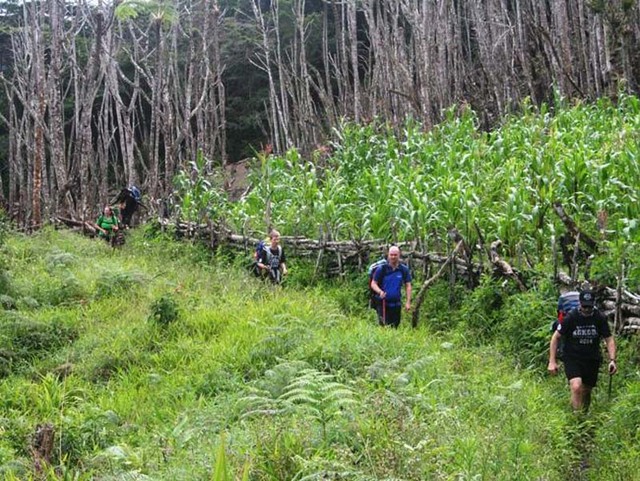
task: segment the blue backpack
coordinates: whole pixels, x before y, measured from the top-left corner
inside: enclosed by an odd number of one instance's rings
[[[135,201],[139,203],[141,200],[141,192],[137,186],[133,185],[128,188],[128,189]]]
[[[552,333],[556,331],[559,323],[560,325],[566,317],[572,310],[576,309],[580,306],[579,297],[579,291],[570,291],[561,295],[558,300],[557,315],[557,319],[552,324],[551,329]],[[556,351],[556,359],[563,360],[564,352],[564,339],[561,338]]]

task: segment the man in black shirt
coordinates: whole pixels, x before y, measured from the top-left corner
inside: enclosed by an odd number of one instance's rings
[[[595,297],[593,292],[589,290],[581,291],[579,297],[580,306],[569,313],[553,334],[550,344],[548,371],[554,376],[558,371],[558,365],[556,357],[557,347],[561,337],[564,342],[564,357],[565,371],[571,391],[571,404],[574,410],[588,410],[591,398],[591,392],[597,381],[599,368],[602,361],[600,339],[604,339],[609,357],[608,371],[611,376],[617,372],[616,359],[616,345],[606,318],[595,308]]]

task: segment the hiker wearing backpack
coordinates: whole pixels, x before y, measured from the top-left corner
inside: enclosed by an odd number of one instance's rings
[[[276,230],[272,230],[270,234],[270,244],[263,247],[259,254],[257,265],[261,272],[268,275],[272,282],[278,284],[282,281],[282,276],[287,275],[286,258],[283,248],[280,244],[280,233]]]
[[[108,205],[105,206],[102,214],[98,217],[96,221],[95,226],[97,228],[99,237],[111,242],[119,228],[119,223],[117,215],[113,211],[111,207]]]
[[[565,372],[571,391],[571,404],[574,411],[582,410],[588,411],[591,399],[591,392],[597,383],[599,368],[602,362],[602,355],[600,347],[600,340],[604,339],[609,359],[608,368],[609,375],[613,375],[617,372],[616,357],[616,345],[608,323],[604,315],[595,308],[595,294],[590,290],[584,290],[579,293],[579,307],[571,311],[558,325],[550,340],[548,371],[553,375],[558,374],[558,365],[556,355],[559,341],[564,340],[564,356]]]
[[[565,286],[560,288],[561,294],[558,299],[557,312],[557,319],[552,323],[551,330],[552,333],[556,331],[558,327],[572,310],[579,308],[579,293],[577,290],[573,290]],[[560,338],[556,353],[556,360],[563,360],[564,344],[562,338]]]
[[[406,297],[405,308],[408,312],[411,306],[412,280],[409,268],[404,264],[400,263],[400,249],[396,246],[392,246],[389,250],[386,263],[380,265],[376,270],[371,282],[371,288],[376,295],[378,300],[376,308],[378,316],[378,321],[381,326],[391,326],[395,328],[399,326],[401,318],[402,302],[402,286],[405,285]]]
[[[133,216],[140,206],[145,207],[142,203],[142,197],[140,189],[137,186],[133,185],[129,187],[122,189],[112,203],[113,204],[117,204],[120,217],[121,225],[126,228],[130,226]]]

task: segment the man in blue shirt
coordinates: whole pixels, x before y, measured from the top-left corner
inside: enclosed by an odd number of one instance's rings
[[[405,307],[408,312],[411,306],[412,280],[409,268],[405,265],[400,263],[400,249],[396,246],[392,246],[389,250],[387,258],[387,263],[379,267],[376,271],[371,283],[371,288],[380,300],[378,304],[377,309],[379,324],[383,326],[389,325],[397,329],[401,319],[402,297],[402,286],[405,285],[406,297]]]

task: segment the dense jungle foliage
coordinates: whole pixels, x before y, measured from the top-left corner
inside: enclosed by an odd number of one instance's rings
[[[546,377],[547,345],[557,297],[549,261],[550,239],[563,229],[547,205],[559,198],[584,229],[602,243],[592,270],[601,279],[614,278],[621,255],[629,262],[627,285],[637,291],[636,217],[637,153],[638,100],[629,96],[617,106],[606,103],[569,106],[557,112],[528,112],[489,135],[476,131],[473,113],[466,111],[426,134],[417,125],[407,124],[406,138],[399,139],[378,126],[346,127],[332,153],[308,162],[292,151],[284,158],[262,156],[256,166],[255,188],[236,204],[228,202],[204,159],[175,181],[182,219],[223,222],[240,230],[263,229],[266,204],[271,204],[272,222],[285,234],[315,234],[319,227],[337,238],[419,239],[430,247],[441,241],[451,223],[472,239],[475,221],[488,238],[502,237],[511,253],[523,248],[538,258],[526,293],[487,275],[475,290],[443,282],[429,289],[418,329],[411,329],[406,314],[399,330],[380,329],[366,303],[366,274],[356,272],[342,280],[313,279],[313,265],[291,255],[289,279],[280,288],[261,283],[245,269],[251,253],[211,252],[204,245],[173,240],[172,232],[151,224],[129,232],[125,246],[114,250],[104,242],[48,228],[30,237],[16,233],[0,222],[0,472],[3,479],[202,480],[450,480],[634,480],[640,470],[640,355],[636,338],[618,338],[620,372],[611,383],[603,373],[588,416],[571,414],[565,379]],[[608,212],[608,227],[602,234],[595,228],[599,209]],[[47,445],[37,433],[53,432]]]

